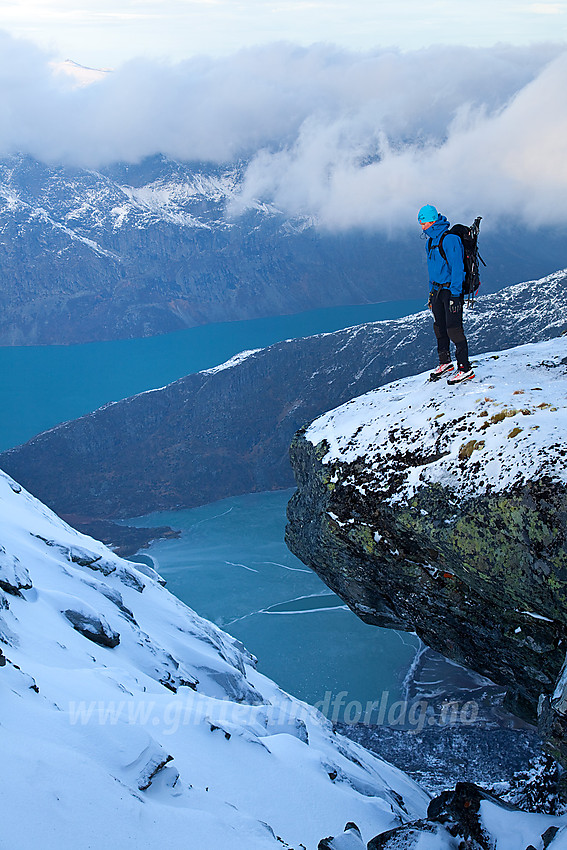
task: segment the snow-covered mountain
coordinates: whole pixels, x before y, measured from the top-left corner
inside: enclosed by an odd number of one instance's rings
[[[24,156],[0,160],[0,286],[3,308],[0,322],[1,344],[64,343],[150,335],[206,323],[281,314],[340,304],[374,302],[391,298],[391,281],[387,271],[396,256],[395,247],[369,234],[332,235],[319,233],[308,218],[290,220],[273,207],[259,203],[234,218],[229,214],[243,180],[244,164],[178,163],[158,155],[137,165],[116,165],[101,171],[48,166]],[[411,270],[421,256],[419,245],[413,256],[402,253],[396,269],[408,298],[417,293],[416,276]]]
[[[426,813],[428,796],[403,774],[332,731],[330,724],[315,710],[288,695],[254,669],[254,660],[236,640],[195,614],[163,588],[156,573],[122,560],[101,544],[74,531],[8,477],[0,473],[0,725],[2,822],[0,840],[3,850],[74,847],[152,848],[189,846],[200,850],[316,847],[319,839],[354,818],[368,837]]]
[[[60,61],[55,61],[49,64],[55,75],[64,75],[70,78],[73,82],[75,87],[80,88],[88,86],[103,79],[112,72],[110,68],[93,68],[85,66],[70,59]]]
[[[245,161],[225,164],[180,163],[159,155],[131,165],[113,165],[99,171],[43,164],[23,155],[0,160],[0,344],[63,343],[152,335],[200,324],[298,312],[315,308],[417,297],[423,290],[425,276],[423,247],[416,233],[393,238],[360,229],[342,233],[322,232],[308,216],[289,218],[271,205],[251,202],[241,215],[238,201],[246,166]],[[492,288],[539,276],[566,264],[564,233],[487,232],[482,241],[483,253],[489,264],[484,279]]]

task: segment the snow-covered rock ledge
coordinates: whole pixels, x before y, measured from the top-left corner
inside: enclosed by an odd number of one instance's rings
[[[478,357],[475,381],[449,389],[444,381],[432,385],[423,374],[377,389],[326,414],[296,435],[291,453],[299,489],[289,505],[288,546],[326,581],[364,621],[416,631],[429,646],[508,687],[509,705],[519,715],[534,722],[537,713],[556,754],[567,763],[562,706],[567,702],[556,690],[567,643],[567,338]]]

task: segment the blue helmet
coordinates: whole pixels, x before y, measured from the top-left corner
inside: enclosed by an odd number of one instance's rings
[[[438,217],[438,211],[433,205],[427,204],[422,207],[419,211],[418,216],[418,223],[424,223],[435,222]]]

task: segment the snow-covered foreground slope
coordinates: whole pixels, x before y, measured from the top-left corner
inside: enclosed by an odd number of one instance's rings
[[[236,641],[191,611],[161,586],[156,575],[146,575],[97,542],[74,531],[8,477],[0,473],[0,724],[2,825],[0,835],[1,850],[108,847],[129,848],[179,847],[209,850],[228,848],[316,847],[320,837],[340,830],[353,818],[368,837],[425,813],[428,798],[410,779],[355,744],[333,734],[329,723],[315,710],[289,696],[254,669],[254,660]]]

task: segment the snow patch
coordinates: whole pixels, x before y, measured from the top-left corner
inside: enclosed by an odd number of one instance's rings
[[[211,375],[237,366],[251,356],[262,350],[263,349],[252,349],[240,352],[232,357],[227,361],[215,367],[204,370],[199,374],[207,374]]]

